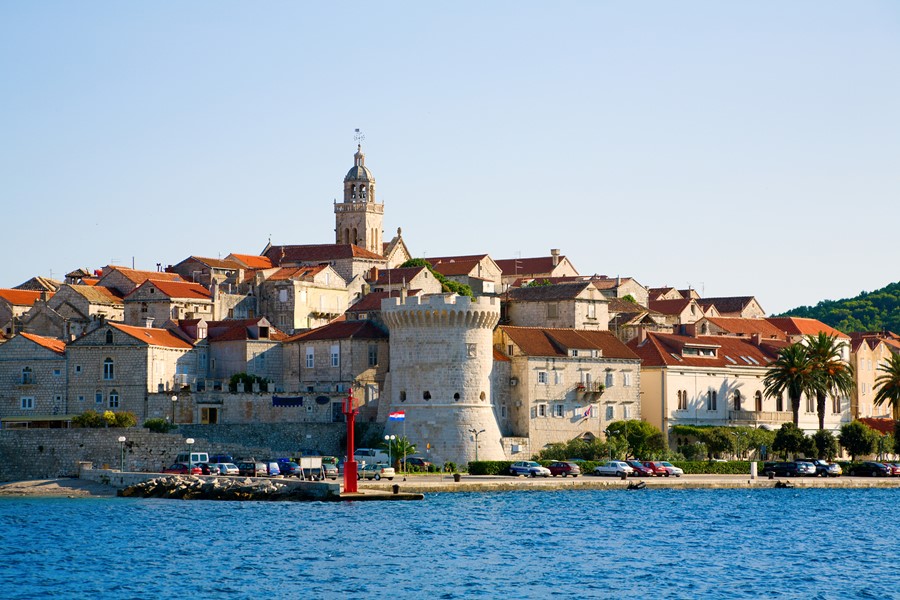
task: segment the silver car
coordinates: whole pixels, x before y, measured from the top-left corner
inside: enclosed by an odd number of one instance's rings
[[[815,464],[811,462],[795,461],[797,465],[798,473],[797,471],[798,476],[817,476],[817,472]]]
[[[533,477],[548,477],[552,474],[549,469],[541,465],[535,461],[519,461],[514,463],[509,467],[511,475],[518,476],[523,475]]]
[[[593,471],[594,475],[626,476],[632,475],[634,471],[632,467],[623,461],[611,460],[596,466]]]
[[[223,475],[239,475],[239,469],[236,464],[230,463],[214,463],[210,465],[210,471],[214,468],[218,469],[218,474]]]

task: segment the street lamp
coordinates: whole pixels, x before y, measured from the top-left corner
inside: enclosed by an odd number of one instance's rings
[[[192,463],[191,446],[196,441],[192,438],[187,438],[185,441],[188,447],[188,465],[187,474],[189,477],[192,473]]]
[[[178,399],[177,395],[173,395],[171,398],[172,404],[172,415],[171,419],[172,425],[175,425],[175,406],[178,400]]]
[[[485,430],[476,430],[475,428],[467,430],[474,435],[475,441],[475,462],[478,462],[478,437],[480,434],[485,432]]]
[[[122,436],[118,436],[118,441],[121,445],[121,455],[120,472],[124,472],[125,445],[126,437]]]
[[[396,441],[396,435],[385,435],[384,438],[388,446],[389,452],[389,463],[391,467],[393,467],[392,456],[392,446],[395,439]]]

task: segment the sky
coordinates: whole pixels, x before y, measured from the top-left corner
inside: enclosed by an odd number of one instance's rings
[[[194,256],[260,253],[267,244],[334,243],[333,203],[353,162],[357,127],[385,212],[385,240],[400,228],[414,257],[489,253],[495,259],[544,256],[557,247],[581,273],[632,277],[647,287],[693,287],[705,297],[754,295],[769,314],[870,291],[896,281],[900,138],[900,2],[457,2],[323,3],[301,2],[87,2],[6,0],[0,4],[0,194],[4,219],[0,287],[13,287],[36,275],[59,279],[75,268],[98,269],[112,263],[150,270]]]

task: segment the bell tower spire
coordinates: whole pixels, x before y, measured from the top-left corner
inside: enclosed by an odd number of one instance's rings
[[[354,155],[354,162],[344,179],[343,201],[335,204],[335,239],[337,244],[353,244],[379,255],[383,255],[382,238],[383,216],[384,205],[376,203],[375,180],[371,172],[365,165],[365,156],[361,148],[361,142],[364,138],[357,128],[355,138],[357,145],[357,151]]]

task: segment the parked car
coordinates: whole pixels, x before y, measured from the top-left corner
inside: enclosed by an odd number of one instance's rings
[[[243,461],[238,463],[239,473],[242,476],[257,477],[268,476],[268,469],[265,462],[251,460],[249,461]]]
[[[163,473],[171,474],[175,474],[188,475],[188,465],[183,463],[177,463],[163,469]],[[199,466],[195,465],[190,469],[190,474],[195,475],[202,475],[202,470]]]
[[[298,463],[284,459],[279,459],[277,462],[278,467],[282,476],[287,477],[292,477],[303,478],[303,471]]]
[[[671,473],[661,461],[643,461],[643,465],[652,471],[653,476],[661,476],[668,477]]]
[[[678,477],[682,476],[685,472],[679,467],[675,466],[669,462],[665,461],[659,461],[660,465],[667,470],[668,475]]]
[[[217,467],[219,475],[239,475],[239,469],[237,465],[233,463],[215,463],[210,465],[213,467]]]
[[[367,464],[357,471],[357,480],[366,479],[371,479],[378,480],[385,478],[389,480],[393,480],[395,476],[395,470],[394,468],[384,464]]]
[[[612,461],[606,461],[596,466],[592,472],[596,475],[608,475],[621,477],[623,475],[627,476],[634,474],[634,469],[624,461],[610,460]]]
[[[633,475],[638,476],[651,476],[655,475],[655,472],[641,462],[637,460],[627,460],[626,463],[631,466],[634,471]]]
[[[887,465],[888,466],[892,468],[892,476],[900,476],[900,463],[886,463]]]
[[[229,454],[214,454],[209,456],[209,463],[231,463],[231,464],[235,463],[233,456]]]
[[[510,467],[510,474],[514,476],[519,476],[523,475],[533,477],[541,476],[542,477],[549,477],[551,474],[550,470],[534,461],[519,461],[513,463]]]
[[[892,476],[892,468],[882,463],[871,461],[867,461],[854,465],[850,468],[849,473],[851,476],[860,475],[866,475],[874,477],[879,476]]]
[[[576,477],[581,474],[581,469],[577,463],[566,461],[558,461],[550,464],[548,467],[552,476],[556,476],[560,475],[564,477],[571,476]]]
[[[219,474],[218,468],[208,463],[198,463],[198,465],[201,469],[202,475],[215,475]]]
[[[432,466],[432,463],[423,458],[414,456],[410,456],[405,458],[405,463],[407,468],[414,467],[420,470],[427,471],[430,466]]]
[[[824,460],[808,460],[814,465],[816,472],[816,476],[831,477],[837,477],[842,474],[842,470],[839,464],[831,463]]]
[[[798,466],[799,475],[804,476],[813,476],[813,477],[818,475],[816,467],[814,463],[810,460],[795,460]]]
[[[338,467],[336,462],[323,462],[322,467],[324,476],[333,480],[336,480],[338,476]]]

